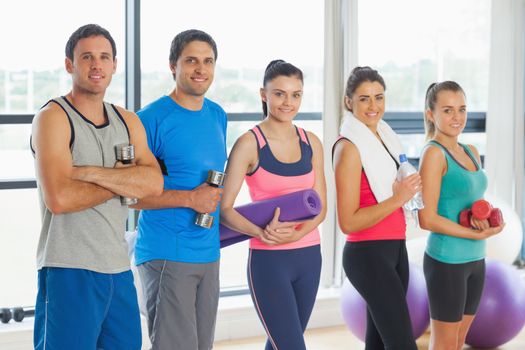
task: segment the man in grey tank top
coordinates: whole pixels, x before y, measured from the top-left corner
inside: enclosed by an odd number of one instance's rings
[[[115,43],[109,32],[97,25],[91,24],[80,27],[72,34],[66,45],[66,69],[72,78],[72,90],[65,96],[50,100],[36,115],[33,122],[31,148],[34,153],[37,183],[41,200],[43,219],[37,255],[38,281],[34,334],[34,349],[74,349],[78,350],[109,349],[141,349],[141,332],[137,298],[127,255],[127,246],[124,237],[127,207],[121,204],[120,197],[141,198],[162,194],[163,178],[156,160],[148,149],[144,128],[134,113],[103,101],[106,90],[116,69],[116,50]],[[117,160],[115,146],[121,144],[133,144],[136,155],[132,164],[124,164]]]

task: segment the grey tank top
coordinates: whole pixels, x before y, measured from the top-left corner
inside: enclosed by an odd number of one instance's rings
[[[127,253],[127,245],[124,237],[128,207],[121,205],[119,197],[116,196],[102,204],[82,211],[56,215],[50,212],[43,202],[40,187],[39,191],[42,213],[42,227],[37,252],[37,267],[57,267],[85,269],[102,273],[117,273],[129,270],[129,259]],[[115,145],[129,142],[129,132],[123,118],[112,104],[104,103],[107,120],[103,125],[97,126],[87,119],[79,112],[63,96],[47,102],[58,104],[67,115],[71,128],[71,138],[70,147],[74,166],[96,166],[113,168],[116,161]]]

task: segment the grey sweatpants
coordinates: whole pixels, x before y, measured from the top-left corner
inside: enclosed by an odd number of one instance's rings
[[[219,290],[219,261],[205,264],[183,263],[164,260],[154,260],[139,265],[138,269],[146,303],[149,335],[153,350],[212,350],[218,302]]]

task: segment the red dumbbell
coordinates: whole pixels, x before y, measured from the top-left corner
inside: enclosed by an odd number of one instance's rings
[[[466,227],[470,227],[470,220],[472,216],[477,219],[480,220],[488,219],[490,227],[494,227],[499,226],[503,223],[503,218],[501,210],[497,208],[493,208],[491,204],[485,200],[481,199],[473,203],[471,209],[461,211],[460,216],[460,224]]]

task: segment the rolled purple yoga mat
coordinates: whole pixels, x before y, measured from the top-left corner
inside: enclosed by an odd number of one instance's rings
[[[321,199],[314,189],[308,189],[265,200],[253,202],[249,204],[243,205],[235,208],[240,214],[256,225],[262,228],[266,226],[272,219],[276,208],[280,207],[280,214],[279,221],[283,222],[288,221],[301,221],[310,219],[318,215],[322,209]],[[221,248],[249,239],[251,236],[233,230],[221,224],[220,227],[220,244]]]

